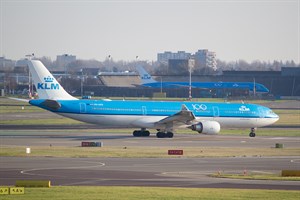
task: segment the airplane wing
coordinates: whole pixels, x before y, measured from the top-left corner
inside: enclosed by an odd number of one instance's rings
[[[171,116],[169,116],[155,123],[155,125],[161,126],[163,125],[166,127],[170,127],[184,125],[182,124],[189,125],[194,119],[195,121],[195,117],[193,113],[183,104],[182,107],[181,111]]]
[[[61,104],[57,101],[56,100],[46,99],[43,103],[42,101],[42,105],[43,105],[49,108],[55,110],[59,110],[57,109],[61,108]]]
[[[10,99],[18,101],[27,102],[28,104],[29,100],[27,99],[22,99],[18,98],[8,97],[8,99]]]

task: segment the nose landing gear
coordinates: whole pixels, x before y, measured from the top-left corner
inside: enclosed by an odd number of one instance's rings
[[[255,137],[256,135],[255,130],[256,132],[256,128],[251,128],[251,132],[249,133],[249,137]]]

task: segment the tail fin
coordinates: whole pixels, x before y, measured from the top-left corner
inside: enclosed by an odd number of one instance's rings
[[[158,81],[155,81],[147,71],[141,66],[137,66],[137,70],[142,81],[142,84],[153,83]]]
[[[29,69],[32,75],[33,82],[36,87],[38,94],[39,98],[42,99],[64,100],[74,100],[78,99],[74,97],[67,93],[48,70],[40,61],[36,60],[28,60],[28,63]]]

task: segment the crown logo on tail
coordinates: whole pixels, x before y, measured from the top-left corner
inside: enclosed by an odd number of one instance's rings
[[[48,81],[48,83],[53,82],[54,78],[53,78],[49,76],[48,77],[44,77],[44,81],[47,83]]]

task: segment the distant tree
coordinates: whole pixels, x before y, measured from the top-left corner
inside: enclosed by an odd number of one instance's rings
[[[39,60],[50,70],[54,69],[55,68],[54,61],[53,63],[50,57],[48,57],[44,56],[40,58],[36,58]]]
[[[158,75],[168,75],[168,68],[167,64],[164,64],[163,63],[159,64],[159,65],[155,70],[155,74]]]
[[[118,72],[118,67],[116,66],[114,66],[112,70],[114,72]]]

